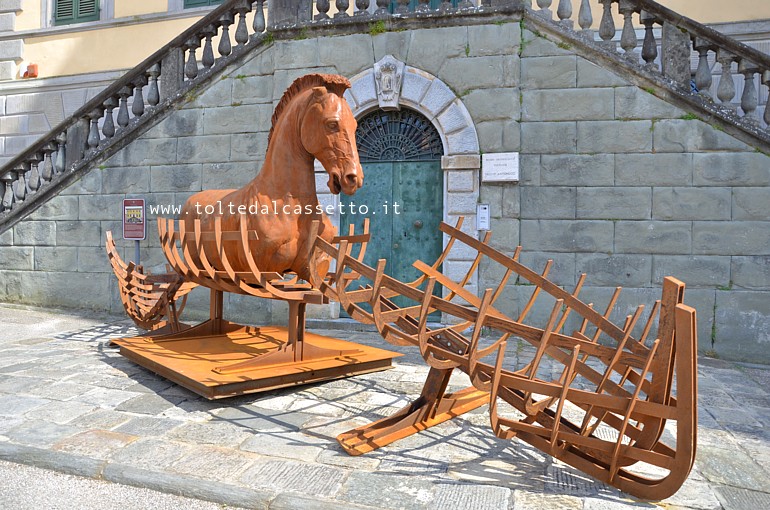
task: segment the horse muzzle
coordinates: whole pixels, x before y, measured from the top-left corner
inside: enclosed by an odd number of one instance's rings
[[[330,177],[328,183],[330,191],[335,194],[342,192],[348,195],[353,195],[363,184],[363,172],[357,168],[353,168],[339,173],[335,172],[330,172]]]

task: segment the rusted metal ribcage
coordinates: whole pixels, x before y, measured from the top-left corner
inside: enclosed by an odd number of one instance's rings
[[[645,316],[641,305],[619,325],[610,320],[622,289],[616,289],[603,313],[578,298],[586,278],[583,274],[571,293],[548,280],[550,261],[541,274],[519,263],[520,247],[510,257],[489,246],[489,232],[481,241],[461,231],[462,219],[453,227],[443,222],[440,228],[450,238],[440,258],[431,266],[417,260],[414,265],[424,274],[414,282],[404,283],[387,276],[385,259],[372,268],[353,256],[347,241],[331,244],[317,238],[316,247],[336,259],[335,276],[322,285],[322,293],[339,302],[352,317],[362,322],[375,324],[383,338],[394,344],[417,346],[431,369],[420,398],[393,416],[339,435],[338,440],[350,455],[363,454],[488,403],[491,426],[497,436],[506,440],[516,437],[602,481],[643,499],[663,499],[675,493],[687,478],[696,454],[696,310],[683,304],[684,284],[671,277],[664,279],[662,296]],[[478,253],[464,278],[455,282],[437,270],[457,242],[466,245]],[[502,267],[502,277],[496,288],[486,290],[480,298],[464,288],[484,258]],[[508,283],[517,281],[533,290],[515,319],[494,305]],[[523,368],[516,370],[506,363],[506,344],[522,339],[534,346],[534,353]],[[452,394],[445,393],[451,373],[457,368],[470,376],[473,386]],[[543,311],[543,301],[550,310],[543,325],[534,325],[533,310]],[[439,310],[450,325],[435,326],[428,323],[428,316]],[[360,277],[371,283],[355,289],[347,283]],[[545,361],[560,368],[555,376],[543,368]],[[665,443],[663,430],[675,430],[676,438]],[[399,307],[393,297],[406,297],[410,303]],[[445,297],[434,295],[435,285],[443,285]],[[503,416],[500,407],[514,408]],[[641,473],[661,473],[655,479]]]

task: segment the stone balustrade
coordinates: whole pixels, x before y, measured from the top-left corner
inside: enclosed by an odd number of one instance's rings
[[[651,0],[559,0],[555,16],[551,9],[553,0],[538,0],[533,8],[539,16],[575,30],[589,41],[598,43],[606,49],[621,55],[633,64],[637,64],[649,72],[661,74],[670,79],[673,85],[700,95],[716,104],[725,115],[733,117],[749,129],[761,128],[770,135],[767,127],[770,122],[770,107],[765,107],[763,118],[756,116],[760,97],[770,96],[770,57],[750,47],[683,16]],[[591,8],[592,2],[598,2],[602,7],[597,32],[592,29],[595,24]],[[711,96],[714,66],[719,70],[719,78],[715,98]],[[691,52],[697,52],[698,64],[695,69],[691,69]],[[742,93],[738,99],[736,80],[743,81]],[[644,35],[640,45],[636,27],[643,27]],[[765,94],[760,95],[759,87],[766,87]],[[660,34],[660,42],[656,34]]]
[[[41,205],[80,176],[80,170],[86,170],[106,159],[132,140],[139,126],[148,125],[153,113],[168,109],[172,101],[228,63],[234,54],[244,54],[250,48],[263,43],[265,24],[264,1],[232,0],[214,10],[174,40],[105,89],[62,123],[0,169],[0,230],[6,228]],[[247,16],[254,11],[251,24],[247,23]],[[216,56],[212,45],[218,40]],[[230,25],[235,25],[234,34],[230,33]]]

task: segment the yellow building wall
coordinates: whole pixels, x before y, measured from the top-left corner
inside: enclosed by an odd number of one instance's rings
[[[770,0],[658,0],[658,3],[682,15],[704,24],[741,21],[770,19]],[[594,21],[593,27],[598,28],[603,10],[602,5],[596,0],[590,0]],[[618,3],[612,3],[612,9],[617,29],[622,28],[622,19],[618,13]],[[582,0],[573,0],[573,19],[577,19],[577,10]],[[555,12],[558,5],[558,0],[553,0],[551,9]],[[634,24],[639,25],[638,15],[632,17]],[[532,2],[537,10],[536,2]]]
[[[152,13],[164,12],[168,12],[168,0],[114,0],[114,6],[115,18],[119,18]]]
[[[32,30],[41,29],[42,4],[42,0],[25,0],[22,5],[23,10],[17,13],[15,27],[15,31]]]
[[[658,2],[672,10],[702,23],[715,23],[751,20],[770,19],[770,1],[766,0],[662,0]]]
[[[39,78],[132,68],[196,22],[200,18],[183,19],[72,33],[68,33],[52,36],[26,39],[24,55],[24,62],[39,64]]]

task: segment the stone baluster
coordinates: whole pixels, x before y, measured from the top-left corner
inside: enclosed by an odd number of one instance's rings
[[[699,54],[699,61],[694,78],[696,87],[701,95],[711,98],[711,94],[710,89],[713,81],[712,74],[712,70],[708,60],[708,55],[712,47],[711,43],[699,38],[695,38],[694,43],[694,48]]]
[[[754,123],[758,124],[758,120],[755,114],[758,104],[758,96],[756,87],[754,81],[754,76],[759,70],[754,64],[745,59],[741,59],[738,66],[738,72],[744,76],[744,87],[741,99],[741,108],[744,113],[744,119]]]
[[[619,12],[623,17],[623,27],[621,35],[620,45],[624,52],[625,56],[632,60],[636,61],[636,56],[634,55],[634,51],[637,45],[637,37],[633,25],[632,16],[635,10],[635,2],[632,0],[620,0],[618,7]]]
[[[53,155],[55,151],[54,143],[50,142],[43,147],[43,158],[44,156],[43,168],[41,172],[41,177],[45,183],[49,183],[53,178],[55,174],[54,170]]]
[[[430,12],[431,10],[430,4],[430,0],[418,0],[418,4],[416,8],[415,7],[415,12],[419,13]]]
[[[0,183],[2,183],[2,187],[0,189],[1,196],[0,197],[0,212],[5,211],[9,211],[13,208],[14,198],[13,183],[15,179],[14,171],[8,171],[0,175]]]
[[[330,0],[316,0],[316,8],[318,12],[314,18],[316,21],[327,20],[329,19],[328,11],[330,10]]]
[[[202,32],[205,39],[204,47],[202,55],[202,63],[205,69],[209,69],[215,64],[215,58],[213,50],[213,36],[217,34],[217,27],[210,23]]]
[[[67,134],[65,130],[56,137],[57,149],[56,154],[56,158],[54,162],[54,169],[56,174],[60,174],[64,173],[65,169],[66,161],[66,150]]]
[[[581,3],[578,14],[578,25],[580,26],[583,36],[593,41],[593,32],[591,29],[593,22],[593,16],[590,3],[590,0],[581,0]]]
[[[573,21],[571,20],[573,13],[573,8],[571,0],[560,0],[557,9],[557,16],[559,20],[560,24],[571,29],[573,28]]]
[[[398,6],[396,9],[395,14],[405,14],[409,13],[409,0],[397,0],[398,4]]]
[[[99,119],[102,117],[103,113],[102,109],[98,109],[91,112],[88,119],[90,126],[87,138],[87,144],[90,150],[94,150],[97,148],[101,140],[99,132],[98,123]]]
[[[38,153],[34,153],[28,160],[29,170],[27,178],[27,190],[30,194],[35,192],[41,187],[41,179],[39,167],[39,164],[43,159],[42,155]]]
[[[118,101],[114,97],[110,97],[103,103],[105,108],[105,117],[104,122],[102,128],[102,133],[106,139],[111,139],[115,134],[115,126],[113,118],[113,112],[114,108],[118,105]]]
[[[388,10],[390,4],[390,0],[376,0],[376,4],[377,8],[374,14],[375,17],[388,17],[390,14]]]
[[[249,35],[246,20],[247,13],[251,12],[251,2],[248,0],[243,0],[236,6],[235,11],[239,14],[239,18],[234,38],[239,46],[247,43],[249,39]]]
[[[15,202],[21,202],[25,200],[27,191],[26,186],[25,175],[27,171],[27,168],[25,164],[19,164],[13,170],[16,175],[16,179],[14,187],[14,192]]]
[[[553,19],[553,14],[550,9],[551,3],[552,5],[552,0],[537,0],[537,4],[540,9],[537,12],[538,14],[546,19],[551,20]]]
[[[616,43],[612,39],[614,38],[616,30],[615,22],[611,11],[613,0],[599,0],[603,5],[603,12],[599,29],[599,35],[602,40],[605,47],[614,51],[616,50]]]
[[[160,64],[155,63],[146,73],[149,78],[149,85],[147,97],[147,103],[151,106],[157,106],[160,101],[160,92],[158,84],[158,78],[160,74]]]
[[[200,47],[200,36],[194,36],[189,39],[185,45],[185,47],[188,53],[188,57],[185,66],[185,76],[191,80],[198,76],[198,67],[196,53],[197,48]],[[229,45],[229,38],[228,43]]]
[[[341,18],[348,17],[347,10],[349,7],[349,0],[336,0],[335,3],[338,12],[334,13],[334,18]]]
[[[119,110],[117,118],[118,125],[124,129],[129,123],[129,116],[127,102],[132,93],[132,87],[128,86],[124,86],[119,92],[120,102]]]
[[[266,25],[263,7],[263,1],[261,0],[256,2],[256,10],[253,22],[253,29],[256,34],[260,34],[265,31]]]
[[[645,34],[642,47],[642,57],[645,62],[647,67],[651,69],[656,69],[655,62],[658,56],[658,49],[657,42],[654,35],[653,28],[655,21],[655,17],[647,11],[642,10],[640,13],[640,21],[645,27]]]
[[[733,54],[720,48],[717,53],[717,62],[721,64],[722,72],[717,90],[717,98],[721,101],[723,106],[730,109],[736,109],[732,102],[736,93],[736,89],[732,73],[732,62],[736,59]]]
[[[458,3],[458,9],[475,9],[476,5],[470,0],[463,0]]]
[[[218,51],[221,56],[226,56],[230,55],[232,48],[229,31],[229,27],[234,21],[234,16],[230,11],[222,14],[219,21],[222,27],[222,31],[218,47]]]
[[[140,117],[144,114],[145,108],[144,100],[143,95],[143,88],[147,83],[146,77],[140,76],[134,83],[135,86],[134,91],[134,96],[132,106],[132,112],[135,117]]]
[[[369,0],[355,0],[355,4],[356,8],[355,16],[364,18],[370,15],[368,10],[369,4]]]
[[[442,0],[438,8],[439,12],[448,12],[454,10],[454,6],[452,5],[451,0]],[[458,4],[458,8],[462,7],[459,2]]]
[[[765,107],[763,118],[764,122],[770,127],[770,93],[768,95],[768,101]],[[761,80],[763,84],[767,87],[769,92],[770,92],[770,70],[764,70],[761,75]]]

